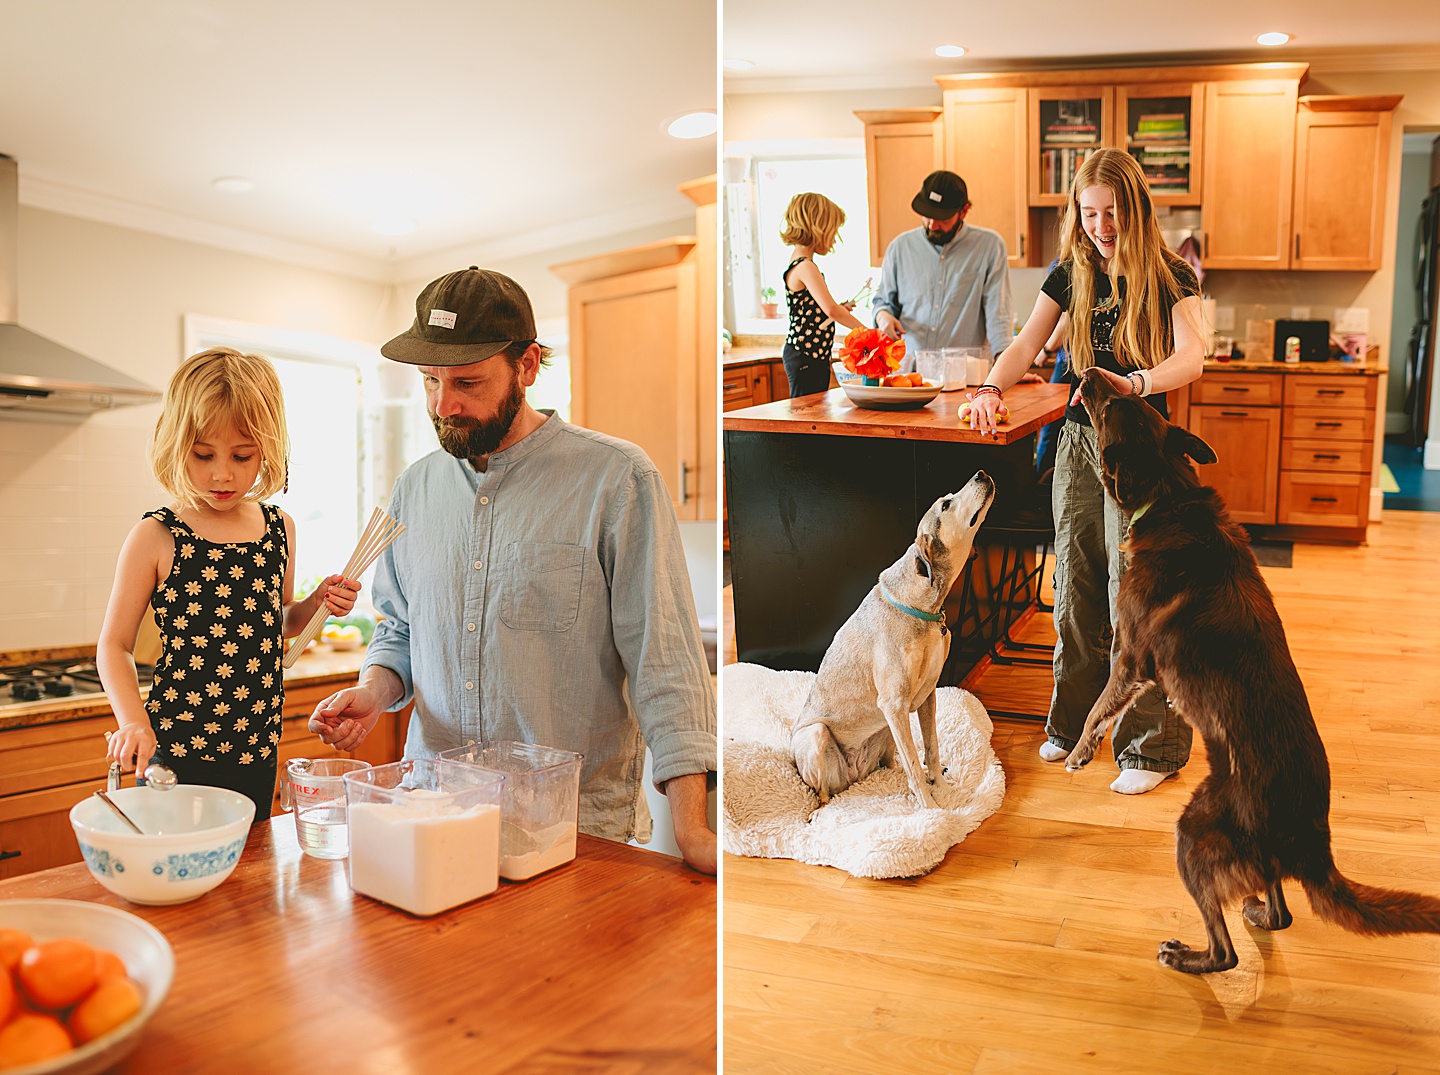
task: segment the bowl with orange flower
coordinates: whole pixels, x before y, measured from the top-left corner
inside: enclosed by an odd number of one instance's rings
[[[841,387],[850,401],[858,407],[889,410],[913,409],[925,406],[939,394],[943,385],[925,381],[919,373],[899,373],[905,350],[904,340],[893,340],[876,329],[857,329],[851,331],[845,340],[840,353],[840,363],[856,378],[841,381]]]

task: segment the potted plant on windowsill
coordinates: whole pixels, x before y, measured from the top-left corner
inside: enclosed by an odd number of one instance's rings
[[[762,317],[766,319],[778,319],[778,312],[777,293],[775,287],[764,287],[761,292],[761,309]]]

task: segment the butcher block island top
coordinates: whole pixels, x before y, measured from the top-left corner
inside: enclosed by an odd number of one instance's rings
[[[344,860],[320,860],[301,853],[289,815],[253,826],[239,864],[227,881],[196,901],[167,907],[135,906],[101,888],[80,863],[0,882],[0,897],[82,900],[117,907],[148,921],[166,936],[176,959],[175,983],[120,1072],[342,1072],[348,1075],[559,1070],[713,1072],[716,1064],[716,883],[667,856],[581,834],[575,861],[518,885],[503,881],[492,895],[431,918],[417,918],[350,891]]]
[[[1004,392],[1004,401],[1011,414],[995,436],[982,435],[959,420],[959,409],[968,402],[966,389],[942,392],[926,406],[912,410],[876,410],[855,406],[840,389],[728,412],[722,417],[725,431],[799,433],[842,436],[881,437],[977,444],[1010,444],[1032,434],[1063,414],[1069,390],[1065,384],[1018,384]]]

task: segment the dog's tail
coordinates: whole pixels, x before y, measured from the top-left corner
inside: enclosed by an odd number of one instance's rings
[[[1327,874],[1318,878],[1300,879],[1312,908],[1320,918],[1359,934],[1440,933],[1440,899],[1418,893],[1368,886],[1352,882],[1339,873],[1332,861]]]

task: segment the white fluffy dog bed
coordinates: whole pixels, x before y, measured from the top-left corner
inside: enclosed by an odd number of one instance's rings
[[[751,664],[735,664],[723,667],[724,794],[722,832],[725,849],[735,855],[791,858],[811,864],[834,866],[858,877],[881,878],[909,877],[927,873],[1001,804],[1004,792],[1004,772],[990,744],[993,726],[978,698],[956,687],[937,690],[937,731],[945,778],[933,788],[938,808],[922,809],[917,804],[901,768],[882,768],[820,807],[817,794],[802,781],[791,757],[789,744],[793,722],[802,709],[815,673],[777,670]],[[921,744],[917,718],[912,715],[915,742]]]

